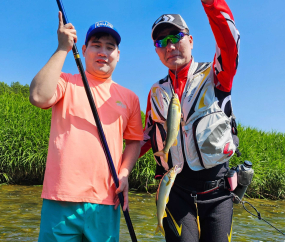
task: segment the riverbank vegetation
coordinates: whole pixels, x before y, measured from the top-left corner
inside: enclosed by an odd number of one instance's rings
[[[51,110],[42,110],[31,105],[29,101],[29,89],[28,85],[24,86],[18,83],[14,83],[10,86],[0,82],[0,183],[21,184],[42,184],[47,154],[51,115]],[[231,167],[243,163],[244,159],[252,162],[255,173],[253,180],[247,191],[247,196],[252,197],[276,199],[285,199],[285,134],[276,132],[264,132],[253,128],[241,126],[239,123],[238,128],[240,143],[241,158],[234,156],[230,162]],[[138,160],[130,176],[130,187],[137,190],[153,192],[157,187],[158,183],[154,178],[156,164],[154,160],[152,151],[150,150]],[[142,119],[144,124],[144,115],[142,112]]]

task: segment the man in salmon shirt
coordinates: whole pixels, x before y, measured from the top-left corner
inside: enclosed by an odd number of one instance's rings
[[[113,25],[105,21],[95,23],[88,30],[82,50],[86,65],[86,74],[103,127],[119,180],[119,189],[115,187],[99,137],[93,116],[80,75],[74,75],[61,72],[67,54],[77,40],[76,30],[71,23],[64,25],[61,12],[59,12],[58,43],[58,48],[46,64],[33,79],[30,88],[30,100],[33,105],[43,109],[52,108],[52,115],[49,145],[42,195],[43,201],[39,241],[119,241],[120,209],[117,209],[119,202],[117,194],[123,191],[124,201],[123,211],[128,208],[128,177],[138,157],[140,150],[140,141],[143,137],[140,109],[138,97],[131,91],[119,85],[112,80],[112,75],[120,56],[120,52],[118,48],[121,38]],[[124,138],[126,146],[122,155]]]
[[[177,165],[182,168],[181,172],[177,175],[170,193],[163,222],[163,227],[157,227],[165,236],[166,242],[227,242],[231,240],[232,230],[233,200],[227,185],[225,176],[229,168],[229,160],[237,150],[237,133],[231,106],[231,88],[238,64],[238,55],[240,35],[236,28],[233,16],[225,0],[202,0],[202,4],[206,13],[216,41],[216,52],[213,62],[196,62],[192,56],[193,38],[185,21],[179,14],[164,14],[153,23],[151,36],[155,46],[155,50],[161,61],[169,70],[167,76],[154,84],[149,93],[146,114],[144,136],[142,144],[141,156],[151,148],[156,155],[157,168],[155,178],[160,179],[172,167]],[[181,121],[177,138],[168,154],[163,148],[168,134],[166,128],[168,108],[172,97],[175,92],[178,96],[181,104]],[[209,40],[205,39],[202,44],[207,45]]]

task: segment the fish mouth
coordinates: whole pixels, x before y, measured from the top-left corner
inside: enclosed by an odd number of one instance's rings
[[[177,173],[181,171],[182,170],[181,166],[175,165],[174,168],[174,172]]]
[[[178,98],[178,94],[176,93],[174,93],[173,98],[179,99]]]

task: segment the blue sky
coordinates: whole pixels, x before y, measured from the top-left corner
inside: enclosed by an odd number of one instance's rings
[[[134,1],[127,0],[89,1],[62,0],[69,20],[76,27],[78,38],[77,48],[81,50],[89,26],[97,21],[106,20],[112,23],[118,30],[122,38],[120,47],[121,53],[121,58],[113,75],[113,80],[122,85],[134,91],[139,97],[142,111],[145,111],[148,92],[152,84],[167,75],[167,69],[160,62],[155,52],[151,39],[151,27],[154,21],[161,15],[165,13],[180,13],[187,23],[194,40],[193,56],[197,62],[212,61],[215,53],[215,42],[206,16],[199,0],[188,1],[184,0],[178,1],[154,0]],[[241,34],[240,57],[239,67],[233,85],[232,95],[234,112],[238,120],[242,125],[254,127],[266,131],[275,131],[285,133],[285,94],[284,60],[285,54],[285,12],[282,0],[266,1],[226,0],[233,13],[237,27]],[[0,1],[1,42],[0,81],[10,84],[17,81],[23,84],[29,84],[34,76],[44,65],[56,49],[57,45],[58,8],[55,0],[51,1],[13,0],[15,1]],[[69,53],[62,71],[74,74],[78,72],[72,53]]]

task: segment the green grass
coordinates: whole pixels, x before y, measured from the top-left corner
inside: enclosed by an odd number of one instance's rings
[[[21,184],[42,184],[47,154],[50,126],[51,114],[51,110],[42,110],[31,105],[28,99],[28,87],[15,83],[9,86],[0,82],[0,183]],[[252,162],[255,173],[253,180],[247,191],[247,196],[260,198],[281,199],[285,199],[285,134],[274,132],[265,132],[252,128],[238,125],[240,144],[241,157],[234,156],[230,162],[231,166],[243,163],[244,159]],[[154,191],[157,187],[158,183],[154,178],[156,163],[154,160],[152,151],[150,150],[138,160],[130,176],[130,187],[142,191]],[[142,120],[144,124],[144,115],[142,112]]]
[[[0,95],[0,178],[0,182],[15,183],[42,183],[46,160],[50,128],[51,110],[42,110],[33,106],[29,102],[28,97],[11,92]]]
[[[138,191],[142,191],[153,192],[157,187],[159,182],[158,181],[154,179],[156,166],[156,163],[153,157],[153,153],[150,149],[145,155],[139,158],[131,174],[129,179],[130,183],[130,187],[133,188],[140,190]]]
[[[240,140],[240,149],[242,156],[238,158],[236,155],[232,158],[230,164],[233,166],[240,164],[245,160],[250,160],[253,164],[253,168],[255,172],[252,184],[249,187],[247,191],[247,195],[253,197],[279,199],[285,199],[285,134],[276,132],[264,132],[253,128],[238,126],[238,136]]]

